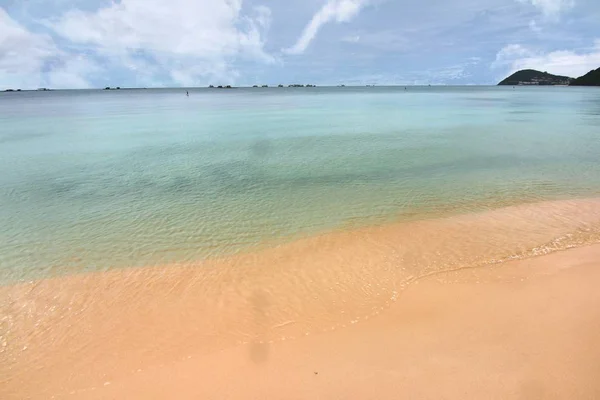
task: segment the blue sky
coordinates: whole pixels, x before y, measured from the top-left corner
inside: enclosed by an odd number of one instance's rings
[[[561,75],[578,76],[600,66],[600,1],[596,0],[183,0],[0,0],[0,88],[77,88],[115,86],[129,87],[199,86],[225,84],[241,85],[290,83],[339,84],[493,84],[511,72],[524,68],[535,68]]]

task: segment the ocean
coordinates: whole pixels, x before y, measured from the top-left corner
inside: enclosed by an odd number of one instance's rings
[[[0,282],[5,283],[95,271],[198,262],[272,248],[304,238],[390,224],[437,220],[538,202],[599,197],[600,193],[600,91],[593,88],[551,87],[472,87],[351,87],[197,89],[182,89],[88,90],[0,93]]]

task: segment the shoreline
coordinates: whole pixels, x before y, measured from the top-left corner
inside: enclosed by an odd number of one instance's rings
[[[381,230],[394,230],[398,227],[408,228],[412,226],[435,224],[439,222],[485,218],[490,215],[507,211],[540,206],[565,205],[580,203],[587,207],[590,202],[595,203],[600,207],[600,197],[571,197],[563,198],[557,198],[544,200],[534,199],[523,199],[519,202],[510,201],[487,204],[468,205],[473,209],[469,211],[460,211],[445,209],[429,212],[421,216],[410,214],[385,218],[378,222],[348,223],[337,227],[314,232],[300,232],[278,239],[266,239],[233,252],[220,254],[183,262],[163,263],[153,263],[146,265],[138,265],[107,267],[96,270],[86,269],[79,271],[75,269],[56,272],[56,269],[44,276],[30,276],[12,280],[0,281],[0,288],[30,284],[42,281],[57,279],[66,279],[83,275],[96,275],[110,273],[126,273],[140,269],[156,269],[212,266],[218,264],[238,264],[239,260],[274,250],[327,239],[329,237],[339,237],[354,234],[367,236],[374,232]],[[519,255],[520,258],[528,255]],[[495,260],[501,262],[507,260]]]
[[[512,261],[495,270],[459,271],[426,278],[405,292],[401,301],[393,305],[386,314],[339,331],[273,344],[254,343],[137,372],[126,379],[106,383],[101,387],[75,394],[79,398],[100,399],[105,397],[168,398],[176,393],[179,399],[206,398],[257,399],[273,397],[291,399],[326,398],[363,399],[407,398],[430,399],[444,398],[451,399],[536,399],[595,398],[599,397],[600,350],[597,345],[600,329],[600,293],[595,289],[600,281],[600,245],[593,245],[525,260]]]
[[[99,383],[121,381],[136,371],[184,362],[190,357],[210,359],[216,355],[242,348],[250,349],[256,360],[261,360],[264,348],[304,342],[309,337],[341,336],[366,322],[385,319],[405,302],[406,295],[425,282],[456,274],[459,280],[485,272],[504,274],[510,266],[565,258],[576,264],[588,248],[592,248],[595,262],[600,245],[585,246],[600,240],[600,198],[530,204],[436,220],[367,228],[313,237],[232,258],[188,265],[125,269],[53,278],[0,288],[2,322],[1,375],[8,378],[0,383],[0,391],[19,395],[43,398],[99,386]]]
[[[423,279],[408,288],[397,302],[381,315],[337,331],[272,343],[258,341],[205,354],[190,353],[178,360],[162,360],[107,379],[92,379],[83,387],[68,387],[69,379],[30,382],[25,375],[21,392],[3,382],[3,398],[101,399],[106,398],[209,398],[254,399],[273,397],[291,399],[322,398],[373,399],[396,398],[399,393],[409,398],[430,399],[443,397],[450,399],[503,398],[526,399],[595,398],[600,394],[600,386],[596,378],[600,372],[600,349],[596,346],[600,331],[600,294],[596,289],[600,279],[600,243],[528,259],[508,262],[497,268],[484,268],[443,273]]]

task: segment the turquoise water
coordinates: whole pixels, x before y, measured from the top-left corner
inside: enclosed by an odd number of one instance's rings
[[[600,90],[592,88],[448,87],[346,88],[192,89],[188,98],[183,90],[70,91],[0,93],[0,282],[78,271],[190,261],[217,256],[313,233],[401,219],[419,219],[548,199],[596,196],[600,194]]]

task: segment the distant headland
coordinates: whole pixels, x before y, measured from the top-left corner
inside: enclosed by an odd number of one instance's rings
[[[586,74],[580,77],[573,80],[570,84],[572,86],[600,86],[600,68],[596,69],[597,70],[592,70]]]
[[[569,85],[573,78],[565,76],[554,75],[549,73],[530,69],[524,69],[516,72],[503,80],[497,85],[508,85],[512,86],[521,85]]]
[[[507,85],[511,86],[524,85],[534,85],[539,86],[546,85],[575,86],[600,86],[600,67],[579,78],[573,78],[565,76],[556,75],[531,69],[528,69],[517,71],[497,84],[499,85]]]

